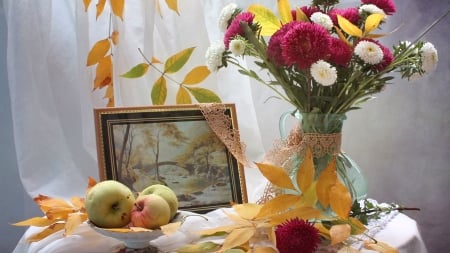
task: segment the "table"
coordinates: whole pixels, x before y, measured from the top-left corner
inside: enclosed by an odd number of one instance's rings
[[[63,237],[63,232],[61,231],[50,236],[38,242],[32,243],[27,243],[25,239],[30,235],[40,230],[40,228],[30,227],[22,237],[15,249],[12,253],[78,253],[82,252],[97,253],[111,253],[119,251],[124,245],[121,241],[101,235],[94,231],[86,222],[78,227],[73,235],[68,237]],[[385,242],[394,247],[398,248],[400,253],[427,253],[425,245],[421,237],[416,221],[401,213],[394,213],[382,224],[375,224],[375,230],[374,237],[378,240]],[[219,209],[204,215],[208,218],[208,222],[203,217],[195,216],[189,217],[177,233],[170,236],[162,236],[151,242],[164,252],[169,252],[187,243],[194,241],[199,238],[191,229],[199,230],[213,227],[217,224],[223,224],[228,221],[224,212],[233,209]],[[366,250],[361,251],[368,253],[373,251]]]

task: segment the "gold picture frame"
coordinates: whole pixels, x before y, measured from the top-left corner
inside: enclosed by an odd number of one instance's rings
[[[229,151],[226,146],[213,131],[203,113],[200,106],[195,105],[174,105],[141,107],[101,108],[94,109],[96,137],[100,180],[116,180],[123,183],[137,193],[150,185],[159,183],[169,186],[177,195],[179,202],[179,209],[189,211],[203,213],[223,207],[230,207],[232,203],[247,203],[247,194],[245,185],[244,168]],[[234,104],[222,104],[224,109],[224,116],[231,118],[231,130],[237,130],[236,110]]]

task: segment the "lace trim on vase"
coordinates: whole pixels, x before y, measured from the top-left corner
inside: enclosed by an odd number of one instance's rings
[[[236,159],[240,163],[247,167],[251,166],[245,155],[245,144],[239,140],[239,133],[238,129],[233,127],[233,123],[232,119],[230,115],[226,115],[226,108],[225,104],[217,103],[204,103],[199,105],[200,109],[206,120],[208,124],[216,135],[222,142],[226,146],[228,150]]]

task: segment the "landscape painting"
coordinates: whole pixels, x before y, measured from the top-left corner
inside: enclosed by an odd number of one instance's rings
[[[242,165],[238,163],[225,146],[212,130],[198,107],[192,106],[168,106],[160,107],[99,109],[95,110],[100,172],[100,179],[112,179],[122,182],[135,192],[139,192],[152,184],[163,184],[171,188],[177,195],[179,202],[180,209],[198,212],[205,212],[221,207],[228,207],[232,203],[243,203],[246,199]],[[234,106],[227,109],[228,116],[233,117]]]

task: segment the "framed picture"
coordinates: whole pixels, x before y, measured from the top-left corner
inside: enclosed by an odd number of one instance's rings
[[[174,190],[179,200],[179,209],[202,213],[222,207],[229,207],[233,203],[243,203],[247,202],[243,165],[238,162],[212,130],[204,116],[199,105],[172,105],[166,106],[112,108],[94,109],[99,169],[100,180],[116,180],[125,184],[133,191],[138,192],[153,184],[164,184]],[[237,128],[236,115],[234,104],[223,104],[225,109],[224,115],[231,118],[232,128]]]

